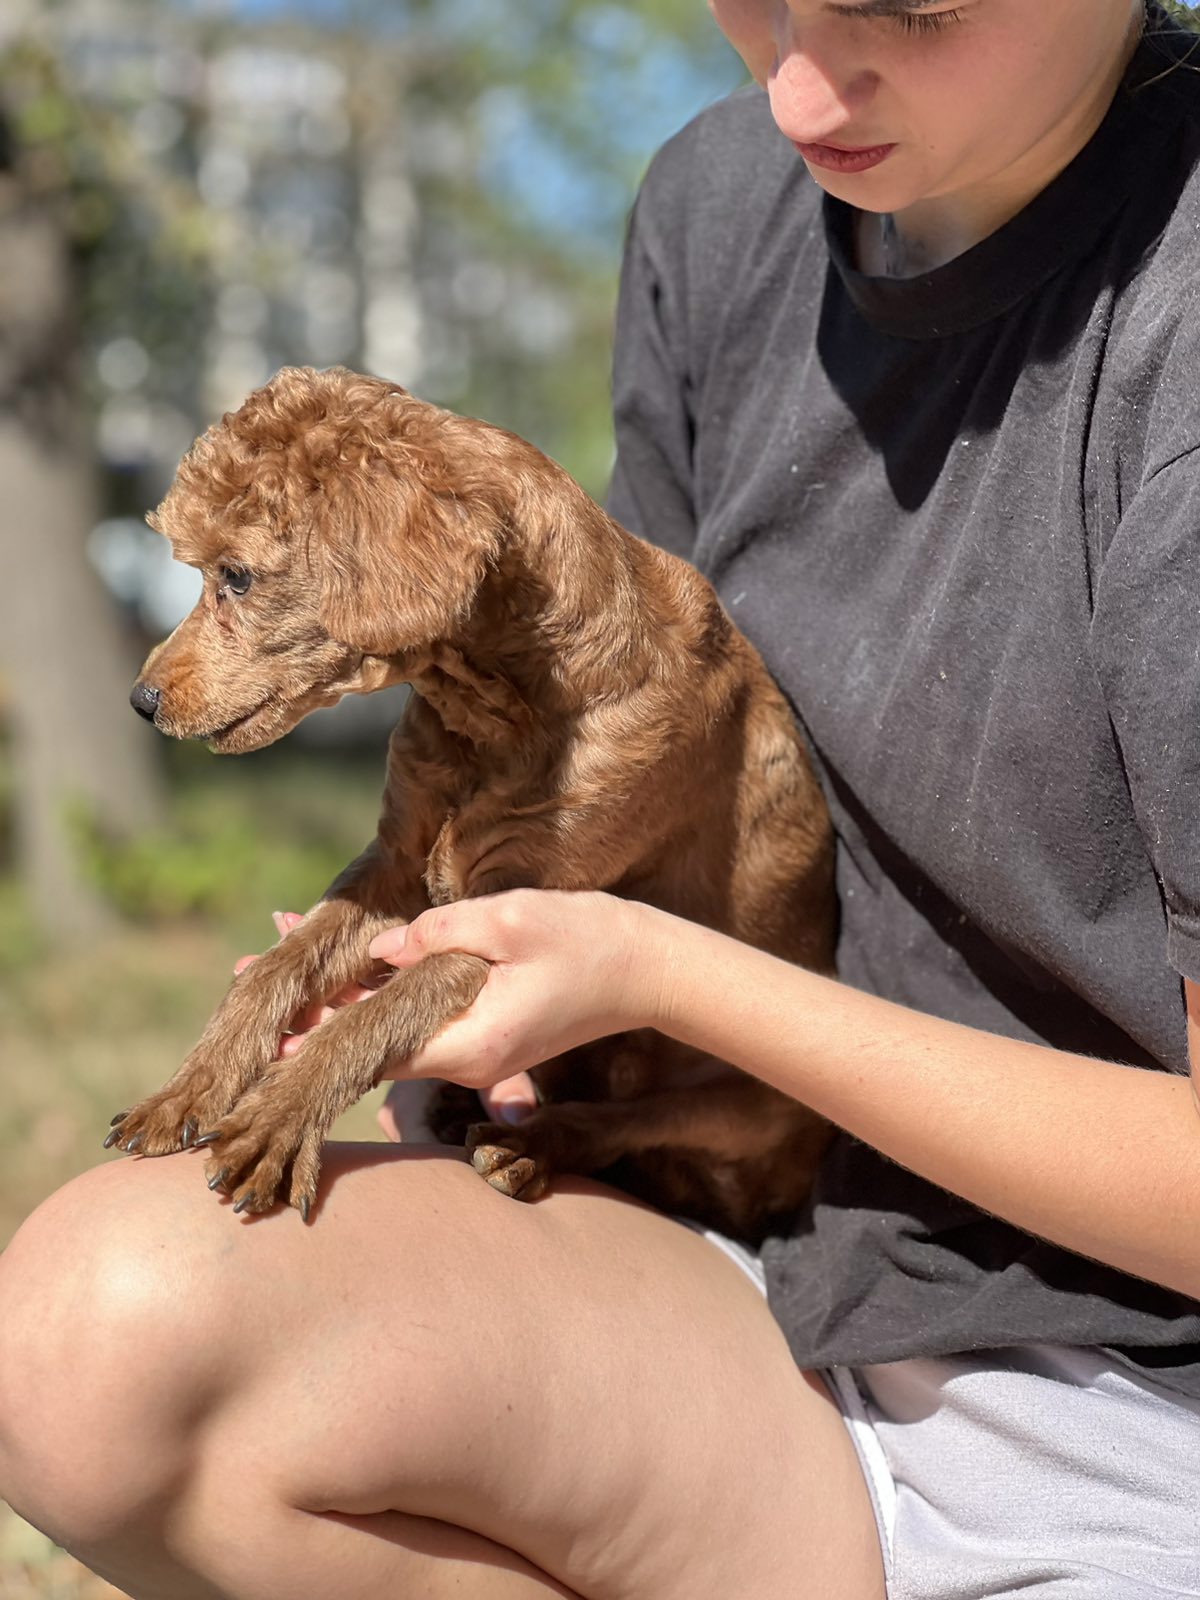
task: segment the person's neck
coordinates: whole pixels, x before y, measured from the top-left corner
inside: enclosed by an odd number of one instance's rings
[[[859,212],[857,238],[860,270],[872,276],[913,277],[934,270],[961,255],[1004,226],[1053,181],[1089,142],[1106,116],[1139,37],[1136,31],[1095,93],[1011,167],[985,183],[966,189],[925,199],[894,213]]]

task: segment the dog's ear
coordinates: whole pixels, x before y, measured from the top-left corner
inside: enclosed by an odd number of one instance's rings
[[[333,639],[371,655],[392,655],[454,637],[468,615],[497,544],[496,521],[484,506],[459,498],[444,464],[426,451],[394,448],[331,475],[323,485],[309,554],[321,577],[320,613],[322,625]]]

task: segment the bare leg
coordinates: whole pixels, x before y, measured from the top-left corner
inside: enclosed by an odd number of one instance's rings
[[[677,1224],[580,1181],[531,1207],[498,1196],[449,1153],[371,1145],[329,1147],[312,1227],[291,1212],[240,1219],[204,1189],[201,1157],[191,1154],[104,1166],[61,1190],[28,1221],[0,1262],[0,1495],[137,1600],[345,1600],[476,1595],[494,1600],[715,1600],[739,1593],[761,1600],[880,1600],[883,1584],[873,1519],[854,1453],[821,1382],[798,1373],[757,1292],[717,1250]]]

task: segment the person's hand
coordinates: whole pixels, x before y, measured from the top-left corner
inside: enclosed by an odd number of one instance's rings
[[[492,965],[486,984],[470,1008],[408,1059],[394,1063],[388,1074],[400,1079],[444,1078],[498,1096],[524,1100],[523,1075],[534,1066],[584,1042],[650,1022],[655,970],[644,949],[651,909],[603,893],[519,890],[455,903],[422,913],[411,924],[382,932],[371,942],[370,955],[402,970],[435,953],[464,952],[480,956]]]
[[[377,1124],[392,1142],[437,1142],[429,1127],[426,1118],[429,1102],[441,1086],[442,1080],[433,1078],[400,1078],[393,1080],[376,1115]],[[521,1073],[478,1091],[483,1107],[482,1119],[512,1124],[523,1121],[538,1105],[537,1092],[528,1073]]]
[[[376,1112],[376,1122],[387,1138],[393,1143],[412,1142],[436,1142],[426,1123],[426,1108],[431,1097],[439,1087],[435,1080],[404,1080],[392,1082],[383,1101]]]
[[[433,1080],[394,1080],[376,1114],[377,1124],[390,1142],[431,1140],[425,1121],[425,1107],[438,1086]],[[344,1005],[365,1000],[377,991],[363,984],[351,983],[330,999],[304,1007],[291,1020],[281,1039],[277,1059],[290,1057],[302,1048],[306,1037]],[[537,1098],[531,1079],[523,1073],[481,1091],[485,1114],[490,1120],[517,1122],[536,1108]],[[271,915],[280,939],[304,921],[302,913],[276,912]],[[235,973],[241,973],[259,957],[248,953],[235,962]],[[399,928],[388,931],[393,934],[404,932]]]

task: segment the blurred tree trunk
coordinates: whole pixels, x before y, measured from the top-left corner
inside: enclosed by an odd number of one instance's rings
[[[115,607],[85,555],[85,537],[97,518],[97,481],[90,429],[81,391],[77,296],[72,254],[58,198],[33,192],[21,182],[18,164],[0,162],[0,679],[15,760],[15,811],[18,865],[38,920],[58,938],[92,934],[111,916],[82,873],[68,817],[80,806],[104,829],[123,837],[152,823],[160,814],[161,784],[150,742],[126,701],[136,668]]]

